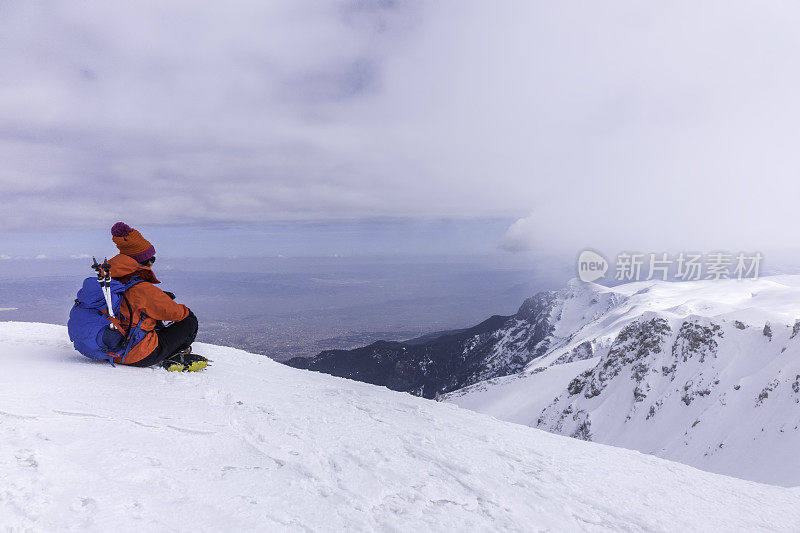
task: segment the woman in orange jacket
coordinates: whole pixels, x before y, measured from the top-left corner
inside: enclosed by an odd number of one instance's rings
[[[160,364],[169,370],[200,370],[206,366],[206,359],[191,353],[191,345],[197,335],[198,321],[189,308],[174,301],[174,295],[163,291],[155,285],[160,283],[151,269],[156,259],[154,246],[137,231],[123,222],[117,222],[111,229],[112,239],[121,253],[109,260],[111,277],[123,283],[127,282],[136,275],[143,281],[132,286],[126,293],[120,309],[120,322],[129,329],[138,325],[146,334],[129,352],[125,360],[126,365],[142,367]],[[170,325],[164,326],[163,321],[172,321]],[[121,363],[121,357],[115,359],[115,363]]]

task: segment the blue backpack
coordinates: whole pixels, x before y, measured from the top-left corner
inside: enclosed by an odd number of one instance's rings
[[[123,364],[129,351],[144,338],[147,332],[140,329],[141,322],[146,315],[142,312],[137,326],[121,324],[119,320],[108,315],[106,301],[101,286],[96,277],[90,277],[85,279],[71,310],[67,326],[70,339],[78,352],[92,359],[107,360],[113,364],[114,357],[122,357]],[[129,320],[133,315],[124,293],[131,287],[143,281],[139,277],[134,277],[125,284],[115,280],[110,280],[111,298],[114,317],[119,317],[123,300],[127,303]],[[110,327],[113,323],[115,328]]]

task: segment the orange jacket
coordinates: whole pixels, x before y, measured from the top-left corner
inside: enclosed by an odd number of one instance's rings
[[[145,315],[139,327],[147,332],[146,336],[135,346],[128,353],[125,363],[129,364],[139,361],[151,353],[158,345],[158,338],[154,330],[157,321],[181,321],[189,315],[189,310],[186,306],[177,303],[155,285],[159,283],[150,267],[143,266],[127,255],[119,254],[108,261],[111,266],[111,277],[121,282],[125,282],[135,275],[145,281],[133,286],[125,293],[132,310],[132,316],[128,316],[129,312],[127,305],[123,302],[120,309],[120,322],[127,327],[129,323],[134,327],[138,324],[142,313]],[[121,363],[121,357],[117,357],[114,362]]]

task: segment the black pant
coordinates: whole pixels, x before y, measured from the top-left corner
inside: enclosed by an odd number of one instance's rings
[[[184,349],[190,346],[195,339],[198,329],[198,322],[196,317],[191,311],[185,319],[160,329],[155,330],[158,337],[158,346],[148,355],[144,358],[134,363],[129,366],[145,367],[161,363],[167,358]]]

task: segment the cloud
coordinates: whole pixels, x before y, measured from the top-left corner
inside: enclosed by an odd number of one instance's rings
[[[403,40],[405,19],[414,14],[388,3],[242,2],[235,10],[217,3],[178,2],[172,3],[144,2],[136,6],[114,2],[52,6],[42,3],[13,2],[5,5],[0,27],[5,39],[0,55],[4,65],[0,90],[0,154],[9,164],[0,176],[0,189],[9,208],[0,217],[0,227],[39,228],[49,225],[91,227],[128,213],[150,223],[250,222],[344,216],[372,212],[370,194],[362,186],[367,180],[337,145],[355,146],[348,123],[331,118],[332,112],[373,94],[379,81],[381,59]]]
[[[257,224],[273,221],[367,218],[519,218],[502,242],[506,249],[600,247],[777,245],[792,241],[800,155],[794,146],[800,110],[796,95],[800,80],[800,35],[795,31],[800,8],[792,4],[672,2],[668,4],[477,2],[242,2],[232,6],[208,2],[122,2],[50,4],[17,1],[3,4],[0,100],[1,228],[104,227],[121,218],[136,224]]]
[[[499,246],[507,251],[516,252],[532,251],[542,247],[541,245],[547,241],[547,235],[540,231],[541,223],[537,221],[535,215],[519,219],[511,225],[503,236]]]

